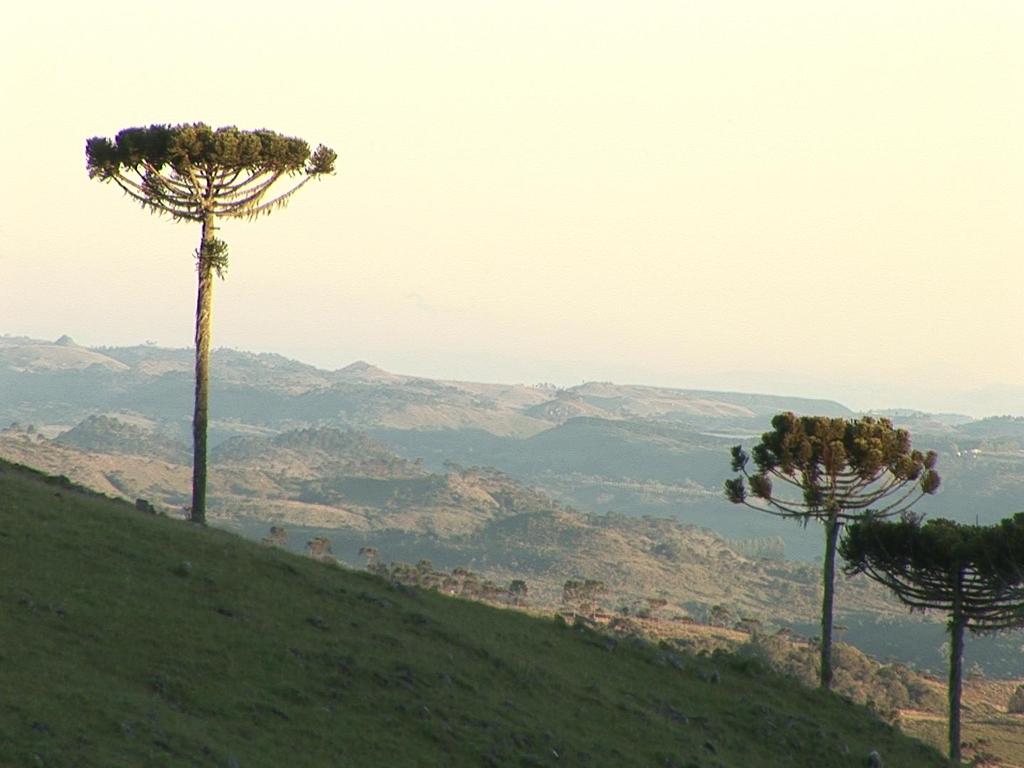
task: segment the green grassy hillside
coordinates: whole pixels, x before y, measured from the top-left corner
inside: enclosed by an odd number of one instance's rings
[[[690,658],[631,639],[617,640],[548,620],[390,585],[378,578],[247,542],[229,534],[157,517],[10,464],[0,464],[0,765],[87,766],[667,766],[862,766],[873,748],[892,766],[945,766],[937,752],[896,732],[862,708],[772,675],[752,660],[723,655]]]

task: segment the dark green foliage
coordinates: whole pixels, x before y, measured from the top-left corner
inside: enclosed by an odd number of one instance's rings
[[[961,754],[960,708],[964,630],[993,631],[1024,626],[1024,516],[1023,512],[992,526],[966,525],[943,519],[931,520],[923,524],[914,517],[890,523],[870,516],[849,526],[839,550],[845,560],[847,573],[863,573],[890,588],[902,602],[917,610],[941,610],[949,615],[950,651],[949,693],[949,752],[951,759],[958,760]]]
[[[307,143],[303,139],[289,137],[267,130],[244,131],[232,126],[213,129],[202,123],[174,125],[157,125],[124,129],[112,140],[102,137],[90,138],[86,144],[87,166],[90,178],[114,181],[128,169],[140,175],[158,208],[159,203],[175,196],[174,176],[184,178],[197,169],[207,172],[213,168],[235,172],[316,175],[332,172],[337,153],[321,145],[311,154]],[[202,219],[202,213],[197,210],[193,216],[177,214],[183,218]],[[169,178],[160,174],[168,170],[174,175]]]
[[[1024,513],[1020,513],[993,526],[966,525],[943,519],[933,519],[924,523],[911,519],[889,522],[870,517],[848,527],[839,550],[845,560],[847,573],[864,573],[890,588],[905,603],[914,609],[952,611],[956,602],[963,614],[966,628],[978,631],[993,631],[1020,626],[1024,620]]]
[[[159,213],[166,213],[177,219],[206,222],[212,217],[251,217],[268,212],[275,206],[281,204],[309,179],[333,172],[337,153],[321,145],[311,154],[306,141],[265,130],[243,131],[231,126],[214,129],[202,123],[173,125],[160,125],[123,129],[113,139],[94,137],[86,141],[87,168],[90,178],[114,183],[143,206]],[[209,256],[226,267],[226,245],[214,238],[211,230],[196,255],[201,264]],[[297,175],[305,177],[289,190],[282,193],[272,190],[281,177]]]
[[[210,268],[214,270],[219,278],[223,279],[227,271],[228,261],[228,246],[224,241],[214,238],[208,238],[195,253],[197,264],[207,264]]]

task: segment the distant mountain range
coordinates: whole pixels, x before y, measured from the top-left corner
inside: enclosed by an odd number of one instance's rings
[[[294,547],[317,534],[331,538],[340,557],[356,563],[360,546],[373,546],[389,559],[432,559],[441,567],[469,566],[497,580],[526,577],[544,598],[556,603],[561,582],[572,577],[601,578],[622,601],[662,596],[682,612],[697,613],[719,603],[749,616],[784,615],[794,622],[812,619],[817,609],[815,566],[781,561],[782,556],[811,560],[821,555],[823,533],[728,504],[720,493],[733,443],[755,439],[778,411],[851,417],[859,414],[832,400],[591,382],[568,388],[434,380],[391,373],[361,361],[331,372],[276,355],[222,349],[214,352],[211,376],[211,514],[221,523],[260,538],[272,522],[292,530]],[[146,498],[175,515],[189,502],[193,351],[146,346],[86,349],[65,336],[54,342],[0,336],[0,427],[0,456],[53,472],[112,495]],[[916,447],[939,451],[943,490],[920,503],[918,511],[962,520],[992,522],[1024,507],[1024,418],[984,418],[901,410],[877,412],[910,429]],[[839,609],[900,614],[900,608],[858,579],[850,581]]]
[[[728,449],[733,443],[755,439],[778,411],[850,417],[858,414],[835,401],[781,396],[589,382],[569,388],[435,380],[392,373],[361,361],[330,372],[280,356],[221,349],[214,351],[211,375],[211,446],[240,437],[269,437],[292,430],[327,427],[368,433],[400,457],[438,472],[448,464],[494,467],[584,512],[667,517],[712,528],[732,537],[783,534],[791,556],[814,557],[820,548],[817,536],[731,507],[720,500],[721,482],[729,474]],[[53,342],[4,335],[0,341],[0,426],[15,423],[63,444],[93,451],[131,453],[187,464],[190,449],[193,384],[193,351],[157,347],[83,348],[66,335]],[[944,489],[921,505],[922,512],[965,520],[994,520],[1021,509],[1024,486],[1024,419],[1007,417],[975,419],[962,415],[893,410],[876,412],[909,429],[917,447],[938,450]]]
[[[252,354],[223,348],[214,352],[211,379],[214,416],[221,428],[231,432],[233,423],[275,429],[299,421],[354,428],[429,429],[479,429],[498,436],[528,437],[577,417],[656,421],[693,427],[755,430],[773,413],[787,409],[825,415],[850,415],[850,410],[833,401],[594,382],[568,388],[432,380],[390,373],[362,361],[329,372],[273,354]],[[160,423],[163,431],[180,432],[182,417],[190,412],[192,350],[147,346],[86,349],[65,336],[53,343],[18,337],[0,337],[0,380],[7,395],[0,404],[0,418],[58,425],[101,410],[134,411]]]

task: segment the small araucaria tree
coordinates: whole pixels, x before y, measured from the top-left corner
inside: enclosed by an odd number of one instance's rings
[[[831,655],[835,560],[838,536],[844,523],[859,519],[870,509],[878,518],[906,514],[922,495],[936,492],[941,481],[935,470],[936,454],[912,450],[908,432],[894,428],[889,419],[866,417],[854,420],[825,417],[798,416],[787,412],[774,416],[771,431],[765,433],[751,451],[755,470],[750,472],[750,458],[740,445],[732,448],[732,469],[739,475],[724,482],[728,501],[801,522],[820,521],[825,528],[819,683],[823,689],[831,687],[832,673]]]
[[[962,660],[965,628],[979,633],[1024,626],[1024,513],[993,526],[964,525],[942,519],[934,519],[922,524],[916,519],[888,522],[869,517],[848,526],[838,551],[847,562],[846,573],[863,573],[890,588],[902,602],[914,609],[943,611],[949,615],[950,661],[948,690],[949,712],[948,735],[950,759],[959,764],[961,750],[960,729],[960,704],[962,684]]]
[[[191,520],[204,524],[206,510],[208,382],[213,273],[222,278],[227,267],[227,245],[216,237],[217,221],[223,218],[256,218],[286,204],[291,195],[311,179],[333,172],[336,153],[321,145],[312,154],[306,141],[265,130],[243,131],[233,127],[214,129],[200,123],[171,126],[159,125],[121,130],[113,140],[97,136],[85,142],[89,177],[116,184],[128,196],[151,211],[170,215],[175,220],[199,222],[202,226],[200,245],[195,253],[198,276],[195,341],[196,349],[195,407],[193,424],[194,456]]]

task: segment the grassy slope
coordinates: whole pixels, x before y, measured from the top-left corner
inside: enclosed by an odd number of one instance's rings
[[[393,587],[375,577],[303,559],[216,531],[135,512],[128,505],[79,492],[36,474],[0,462],[0,765],[91,766],[368,766],[547,765],[728,766],[859,766],[873,747],[893,766],[944,766],[937,752],[900,735],[859,707],[770,675],[749,660],[680,657],[635,641],[621,642],[522,614]]]

